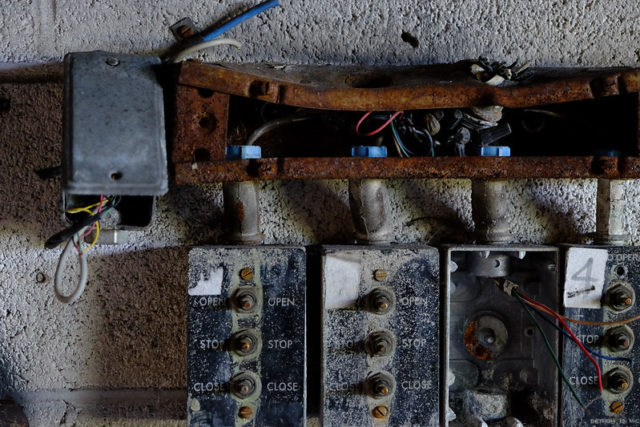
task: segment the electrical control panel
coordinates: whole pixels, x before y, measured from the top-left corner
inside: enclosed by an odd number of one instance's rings
[[[448,364],[442,368],[447,380],[443,385],[443,404],[441,412],[449,426],[486,425],[501,425],[506,421],[511,425],[557,426],[558,379],[553,358],[545,349],[545,343],[535,324],[515,296],[508,295],[497,285],[502,279],[517,284],[521,292],[553,308],[557,307],[558,291],[558,249],[549,247],[481,246],[452,246],[445,249],[445,284],[446,334],[443,360]],[[550,325],[543,323],[542,327],[554,351],[558,352],[558,332]]]
[[[306,421],[306,260],[304,249],[295,247],[236,247],[202,247],[191,250],[189,259],[188,320],[188,424],[192,426],[243,426],[276,426],[305,425]]]
[[[578,395],[589,409],[584,411],[565,384],[562,395],[562,425],[567,426],[604,425],[624,426],[640,424],[640,396],[637,392],[637,382],[640,378],[640,366],[636,363],[640,358],[640,349],[635,341],[640,331],[640,325],[637,321],[606,325],[569,324],[576,336],[587,349],[600,366],[603,383],[603,393],[599,393],[597,373],[594,366],[581,350],[576,343],[569,339],[564,339],[564,369]],[[563,296],[564,313],[566,317],[582,321],[599,322],[614,322],[628,319],[640,314],[637,298],[640,288],[640,247],[594,246],[590,247],[571,247],[566,250],[565,282]]]
[[[322,307],[321,418],[324,426],[411,425],[438,425],[439,387],[439,306],[439,257],[436,249],[424,246],[394,246],[366,246],[362,247],[346,246],[324,247],[322,254]]]

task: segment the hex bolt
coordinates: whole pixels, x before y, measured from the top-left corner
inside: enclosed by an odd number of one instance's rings
[[[610,408],[611,412],[615,414],[619,414],[623,411],[624,407],[622,402],[620,401],[615,401],[611,403]]]
[[[192,28],[187,25],[182,25],[176,31],[178,35],[184,39],[188,38],[194,35],[194,31],[193,28]]]
[[[254,375],[248,372],[241,372],[233,377],[231,380],[231,392],[237,397],[242,399],[247,398],[251,396],[256,392],[257,388],[256,380],[254,377]]]
[[[389,408],[386,406],[380,405],[375,407],[372,411],[372,415],[377,419],[385,419],[388,417],[389,413]]]
[[[391,290],[383,288],[375,288],[368,294],[367,299],[367,303],[368,307],[373,313],[380,314],[385,314],[389,312],[393,309],[395,301],[395,297]]]
[[[634,295],[633,290],[623,285],[615,285],[607,291],[606,296],[606,300],[611,308],[616,311],[621,311],[625,310],[629,308],[633,305],[634,299]]]
[[[242,280],[248,281],[253,279],[253,271],[251,268],[245,267],[247,268],[243,268],[240,272],[240,276]]]
[[[108,57],[105,62],[106,62],[107,65],[112,66],[118,66],[120,62],[119,61],[117,58],[113,57]]]
[[[234,305],[238,311],[245,313],[249,313],[255,311],[256,307],[257,307],[258,297],[255,290],[252,288],[247,288],[243,289],[239,289],[235,294],[234,301]]]
[[[247,420],[252,418],[253,416],[253,410],[251,407],[247,406],[243,406],[239,409],[238,414],[239,418]]]
[[[390,355],[393,351],[395,346],[393,341],[395,341],[393,336],[390,332],[386,331],[377,331],[370,334],[365,340],[365,347],[368,353],[372,356],[376,356],[381,357]]]
[[[607,346],[614,352],[619,352],[626,351],[630,348],[633,339],[632,332],[623,326],[611,329],[607,331],[605,337]]]
[[[231,342],[231,346],[233,351],[237,354],[241,356],[247,356],[255,353],[258,347],[259,339],[257,335],[254,331],[248,329],[237,332],[233,336]]]
[[[379,372],[371,376],[367,379],[367,388],[370,395],[374,398],[379,399],[390,395],[393,393],[394,383],[393,378],[388,374],[383,372]]]
[[[381,282],[385,280],[387,276],[387,274],[385,270],[381,269],[376,269],[374,272],[374,279],[377,281]]]
[[[615,368],[608,372],[606,376],[606,380],[607,388],[613,393],[618,394],[622,393],[626,391],[630,388],[631,380],[630,376],[627,372],[622,370],[619,368]]]

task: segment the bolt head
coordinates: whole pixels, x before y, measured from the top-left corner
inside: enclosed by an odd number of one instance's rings
[[[618,414],[622,412],[624,408],[624,406],[622,402],[620,401],[615,401],[611,403],[610,408],[611,412],[615,413],[613,414]]]
[[[253,409],[248,406],[244,406],[240,408],[238,412],[238,416],[242,419],[249,419],[253,417]]]
[[[183,38],[188,38],[194,35],[194,29],[186,25],[182,25],[177,29],[177,33]]]
[[[120,62],[119,61],[117,58],[113,57],[108,57],[105,62],[106,62],[107,65],[112,66],[118,66]]]
[[[377,281],[383,281],[386,279],[387,275],[386,271],[382,269],[378,269],[374,271],[374,279]]]
[[[253,278],[253,271],[251,268],[245,267],[247,268],[243,268],[240,272],[240,276],[242,280],[246,280],[246,281],[254,279]]]
[[[384,419],[388,417],[389,413],[389,408],[386,406],[380,405],[375,407],[372,411],[373,416],[378,419]]]

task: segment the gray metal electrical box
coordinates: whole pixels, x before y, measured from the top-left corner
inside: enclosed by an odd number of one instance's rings
[[[324,426],[438,425],[439,383],[439,335],[440,317],[438,251],[434,248],[419,245],[395,246],[345,246],[325,247],[322,256],[322,306],[321,419]]]
[[[196,247],[190,252],[187,331],[188,341],[188,425],[193,426],[277,426],[306,425],[306,319],[305,300],[306,258],[304,249],[293,247],[237,247]]]
[[[496,279],[507,279],[517,284],[522,292],[556,310],[558,299],[558,249],[553,247],[527,246],[452,246],[445,249],[445,307],[447,311],[444,366],[447,382],[443,385],[442,425],[460,426],[489,424],[502,426],[506,419],[512,425],[556,426],[558,421],[558,377],[553,359],[546,350],[544,342],[534,323],[515,297],[507,295],[496,284]],[[542,326],[555,352],[559,353],[558,331],[545,322]]]
[[[97,51],[93,52],[70,53],[65,56],[63,190],[66,194],[87,195],[155,196],[165,194],[168,189],[168,180],[163,93],[157,74],[161,61],[155,56],[114,54]]]
[[[603,394],[599,392],[595,367],[582,352],[576,343],[569,339],[564,339],[564,370],[583,402],[588,405],[588,411],[583,410],[564,384],[562,396],[562,426],[603,425],[623,426],[640,424],[640,395],[637,391],[640,374],[640,365],[632,362],[640,360],[640,348],[634,338],[640,334],[640,325],[638,321],[613,325],[589,325],[569,323],[574,333],[582,343],[604,357],[593,355],[601,368],[604,385]],[[577,246],[568,248],[565,253],[565,269],[563,301],[565,316],[583,321],[606,322],[620,321],[640,314],[637,298],[640,292],[640,248],[628,246]]]

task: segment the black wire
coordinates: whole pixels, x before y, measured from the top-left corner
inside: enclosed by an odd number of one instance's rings
[[[101,212],[97,213],[94,215],[88,215],[76,221],[66,228],[50,237],[45,243],[45,249],[52,249],[58,246],[62,243],[72,238],[77,233],[85,227],[91,226],[91,225],[100,220],[103,215],[120,202],[119,195],[115,200],[111,200],[103,205]]]

